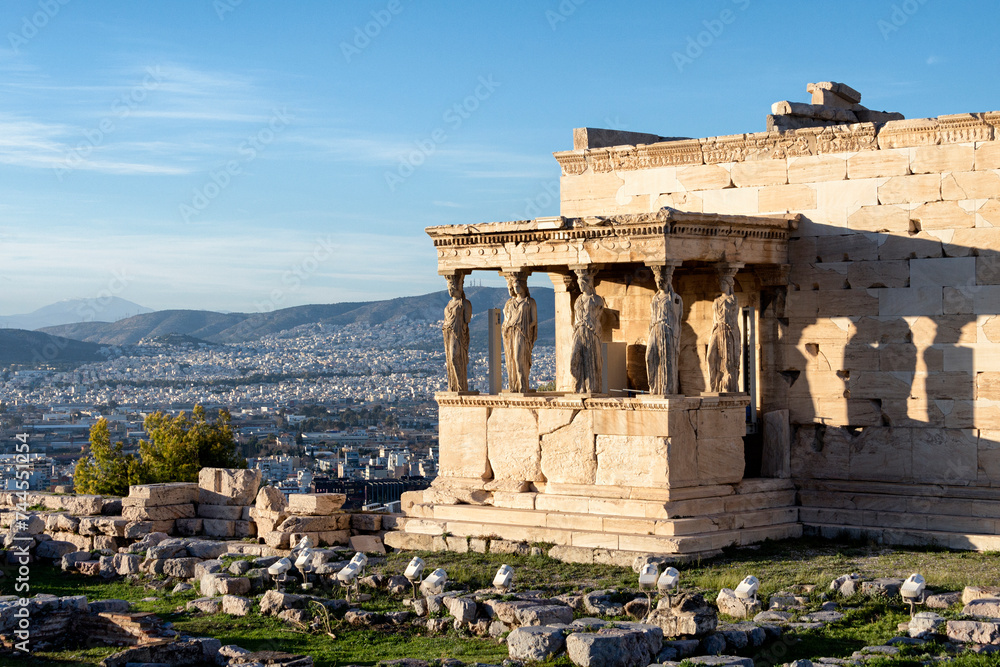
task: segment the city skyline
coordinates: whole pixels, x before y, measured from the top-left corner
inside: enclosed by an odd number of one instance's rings
[[[310,303],[374,300],[444,290],[424,226],[557,215],[559,168],[549,153],[571,148],[571,128],[587,126],[682,136],[762,131],[771,102],[808,100],[803,81],[837,80],[859,89],[868,108],[902,112],[907,118],[1000,108],[1000,100],[982,82],[997,62],[998,48],[988,37],[994,6],[974,2],[961,14],[921,0],[880,3],[850,2],[827,8],[787,5],[779,15],[750,0],[731,0],[667,7],[645,1],[625,7],[571,0],[492,7],[443,2],[427,8],[401,0],[333,6],[314,1],[280,8],[233,0],[158,7],[35,0],[9,3],[0,40],[0,248],[4,253],[0,315],[25,313],[63,299],[117,296],[154,309],[184,308],[250,312]],[[774,56],[776,48],[798,54],[791,65]],[[471,278],[500,286],[501,279],[479,272]],[[628,41],[603,38],[628,33]]]

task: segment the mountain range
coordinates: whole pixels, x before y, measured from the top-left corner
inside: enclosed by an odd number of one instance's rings
[[[5,316],[0,316],[0,328],[33,330],[66,324],[93,321],[112,322],[140,314],[154,312],[150,309],[119,297],[108,296],[104,297],[81,299],[67,299],[43,307],[29,313]]]
[[[157,338],[173,334],[221,344],[246,342],[304,325],[318,323],[334,325],[361,324],[374,325],[390,321],[407,320],[437,321],[443,318],[443,310],[449,299],[446,290],[429,294],[378,301],[296,306],[265,313],[224,313],[200,310],[169,310],[149,312],[112,322],[79,322],[43,327],[40,332],[54,336],[101,345],[122,346],[133,345],[144,339]],[[476,286],[466,288],[466,295],[473,307],[473,320],[470,326],[473,339],[485,345],[486,317],[476,317],[483,314],[490,308],[502,308],[508,297],[507,289]],[[531,292],[538,306],[539,328],[539,344],[554,345],[554,294],[552,289],[535,287]]]

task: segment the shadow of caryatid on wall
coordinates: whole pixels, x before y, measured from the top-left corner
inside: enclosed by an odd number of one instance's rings
[[[924,530],[952,530],[948,525],[929,525],[941,502],[941,487],[1000,486],[1000,445],[996,441],[1000,424],[993,401],[1000,401],[997,360],[1000,356],[1000,327],[992,333],[988,324],[1000,311],[1000,260],[994,252],[947,243],[924,232],[903,236],[880,233],[841,234],[842,230],[813,225],[818,235],[789,240],[792,269],[783,314],[787,344],[775,370],[784,381],[789,409],[792,478],[804,480],[806,501],[832,489],[851,490],[850,482],[939,485],[927,493],[899,490],[913,495],[901,505],[887,499],[881,509],[858,496],[857,506],[840,508],[842,512],[867,508],[900,514],[898,520]],[[890,494],[890,488],[868,485],[867,492]],[[824,488],[810,486],[810,480],[829,480]]]

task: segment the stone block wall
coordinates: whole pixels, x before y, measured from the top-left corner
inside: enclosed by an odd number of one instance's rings
[[[1000,464],[995,453],[1000,437],[1000,324],[1000,153],[999,112],[923,119],[761,133],[657,144],[570,151],[556,154],[563,167],[561,213],[566,216],[607,215],[651,211],[667,205],[685,211],[756,215],[799,212],[804,218],[789,244],[789,289],[772,308],[780,324],[777,349],[768,351],[771,377],[760,378],[766,410],[788,408],[793,429],[792,473],[796,478],[825,478],[989,486],[1000,483]],[[709,299],[680,286],[687,311],[707,308]]]
[[[200,483],[174,483],[131,486],[129,497],[120,499],[91,495],[74,495],[30,492],[22,496],[15,492],[0,493],[0,528],[5,529],[11,545],[17,536],[30,536],[37,548],[47,543],[64,552],[69,544],[79,551],[118,551],[153,533],[218,540],[256,538],[258,542],[279,549],[287,549],[307,535],[319,546],[346,546],[354,535],[379,537],[396,525],[393,516],[369,513],[349,514],[339,510],[346,498],[343,494],[297,494],[290,505],[275,487],[259,488],[260,471],[205,468]],[[225,479],[221,487],[215,483]],[[35,508],[22,513],[25,507]],[[62,553],[50,555],[57,559]]]
[[[798,213],[803,217],[789,244],[787,287],[760,291],[759,312],[759,387],[762,412],[789,411],[792,477],[802,489],[803,524],[846,525],[882,529],[996,534],[1000,529],[1000,495],[988,491],[1000,485],[1000,233],[1000,111],[716,137],[633,146],[602,147],[555,153],[563,169],[561,212],[563,216],[613,215],[653,211],[665,206],[692,212],[753,215]],[[689,286],[678,268],[677,288],[685,300],[685,319],[695,324],[682,334],[681,383],[686,394],[700,390],[702,323],[714,292]],[[632,330],[631,302],[622,298],[622,329],[611,334],[631,343],[645,333]],[[648,285],[630,286],[626,290],[647,297]],[[895,539],[921,541],[912,533],[896,532]],[[737,286],[751,277],[745,269],[737,275]],[[613,300],[620,286],[604,288]]]

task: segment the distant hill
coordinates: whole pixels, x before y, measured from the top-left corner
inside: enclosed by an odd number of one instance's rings
[[[54,336],[41,332],[16,329],[0,329],[0,365],[21,364],[37,366],[43,363],[59,364],[63,363],[74,364],[103,360],[107,357],[100,353],[102,345]]]
[[[152,313],[152,309],[118,297],[104,297],[106,298],[67,299],[38,309],[30,313],[17,315],[0,316],[0,327],[6,328],[34,330],[66,324],[97,321],[104,322],[112,322],[144,313]]]
[[[236,343],[249,341],[304,325],[317,323],[337,325],[358,324],[377,324],[400,320],[436,321],[442,319],[444,307],[449,299],[446,290],[429,294],[382,301],[307,305],[288,308],[265,313],[219,313],[210,311],[180,310],[157,311],[113,322],[88,322],[47,327],[43,331],[50,334],[103,345],[133,345],[141,340],[173,335],[187,336],[214,343]],[[491,308],[501,308],[508,297],[506,288],[468,287],[465,292],[473,307],[472,336],[477,339],[485,337],[485,318],[475,316]],[[539,344],[554,344],[554,294],[552,288],[536,288],[531,290],[538,306],[540,325]]]

